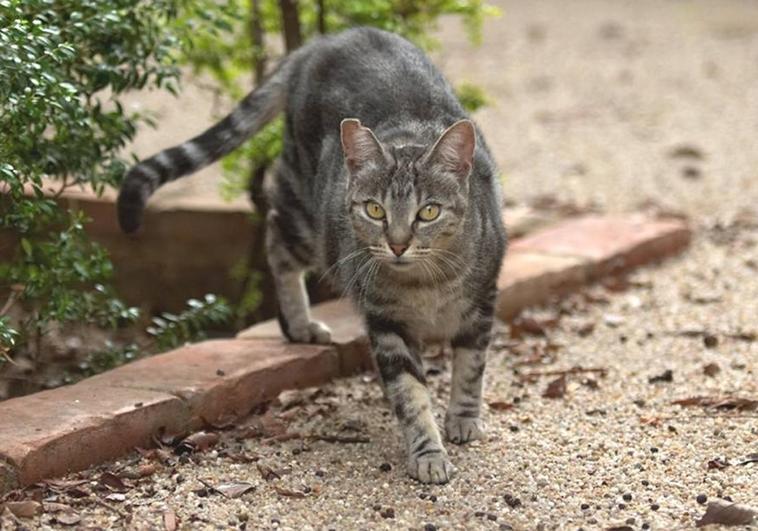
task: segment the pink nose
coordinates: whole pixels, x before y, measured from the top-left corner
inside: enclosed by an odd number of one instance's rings
[[[389,244],[390,247],[395,256],[399,257],[408,249],[408,245],[402,244],[398,245],[394,244]]]

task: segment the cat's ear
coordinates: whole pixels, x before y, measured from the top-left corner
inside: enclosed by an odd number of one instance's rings
[[[344,119],[341,123],[341,141],[346,165],[350,173],[354,174],[363,168],[370,164],[380,164],[385,158],[384,150],[381,144],[370,129],[362,125],[358,119]]]
[[[467,119],[458,121],[445,130],[429,151],[425,158],[425,164],[432,166],[437,166],[447,172],[455,175],[463,181],[467,178],[473,166],[473,160],[476,143],[476,135],[473,123]]]

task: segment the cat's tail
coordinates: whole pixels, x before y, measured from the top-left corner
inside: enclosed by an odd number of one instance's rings
[[[229,115],[199,135],[179,145],[165,150],[141,162],[129,170],[121,187],[117,205],[119,225],[127,234],[136,231],[141,223],[145,205],[150,195],[163,184],[195,172],[231,152],[273,119],[284,107],[287,82],[291,69],[292,55],[282,62],[274,73],[241,101]]]

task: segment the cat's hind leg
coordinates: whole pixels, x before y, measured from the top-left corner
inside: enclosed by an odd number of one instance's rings
[[[331,332],[326,325],[310,318],[308,294],[305,287],[304,274],[312,267],[313,247],[313,239],[299,212],[289,212],[285,215],[278,212],[275,207],[268,212],[266,239],[267,258],[275,283],[279,308],[279,321],[283,334],[293,342],[326,344],[331,342]]]
[[[445,419],[445,429],[448,441],[458,444],[462,444],[485,437],[484,425],[480,417],[483,386],[483,378],[486,362],[486,352],[490,341],[493,318],[495,291],[493,288],[491,295],[478,305],[477,311],[472,313],[477,316],[451,342],[453,349],[453,369],[450,400]]]

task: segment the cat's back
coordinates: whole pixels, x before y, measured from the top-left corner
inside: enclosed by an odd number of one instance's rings
[[[448,82],[420,49],[400,36],[373,28],[355,28],[314,42],[311,51],[304,56],[291,82],[287,109],[293,120],[291,124],[304,132],[322,136],[331,134],[339,130],[339,122],[345,117],[357,117],[367,126],[372,127],[394,116],[399,120],[432,121],[446,122],[466,116]]]

